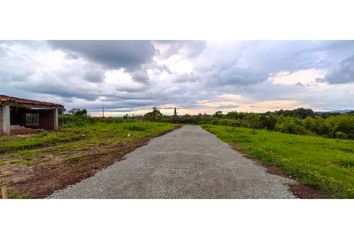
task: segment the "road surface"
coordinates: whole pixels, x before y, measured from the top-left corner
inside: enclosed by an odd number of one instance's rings
[[[288,189],[288,185],[295,182],[290,179],[267,173],[263,167],[256,165],[253,161],[248,159],[212,134],[197,126],[183,126],[183,127],[162,136],[153,139],[146,145],[126,155],[124,161],[119,161],[105,169],[98,172],[92,177],[54,193],[50,198],[96,198],[113,199],[120,198],[149,199],[153,198],[182,199],[193,199],[230,198],[234,199],[253,198],[296,198]]]

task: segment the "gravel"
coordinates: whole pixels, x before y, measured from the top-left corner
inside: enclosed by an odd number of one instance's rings
[[[265,168],[255,164],[252,160],[248,159],[212,134],[197,126],[185,126],[160,137],[154,138],[146,145],[126,155],[124,161],[117,162],[105,169],[98,172],[92,177],[54,193],[48,198],[80,199],[84,198],[94,199],[98,198],[105,199],[115,199],[119,198],[128,199],[154,199],[158,198],[177,199],[200,199],[229,198],[233,199],[264,198],[276,199],[285,198],[296,198],[288,189],[288,185],[294,183],[294,180],[267,173]]]

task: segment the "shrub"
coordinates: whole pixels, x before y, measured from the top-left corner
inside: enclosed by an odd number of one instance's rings
[[[336,133],[335,131],[335,136],[336,138],[347,139],[348,137],[348,135],[343,132],[339,131],[337,131]]]
[[[260,122],[260,128],[264,128],[270,130],[274,130],[277,122],[277,120],[274,116],[270,115],[262,115],[259,120]]]
[[[319,131],[319,121],[321,121],[312,117],[308,116],[303,122],[304,127],[309,130],[313,132],[314,132],[318,133]]]
[[[123,129],[133,131],[145,131],[147,129],[146,126],[138,125],[126,125],[128,126],[124,126]]]
[[[319,128],[318,133],[321,135],[326,136],[324,135],[329,135],[331,131],[331,126],[326,122],[322,122],[319,124]]]
[[[275,130],[285,133],[296,134],[304,135],[306,134],[310,134],[312,133],[308,130],[302,125],[300,120],[289,117],[281,117],[281,122],[278,122],[275,127]]]

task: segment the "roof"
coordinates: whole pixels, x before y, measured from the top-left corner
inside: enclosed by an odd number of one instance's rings
[[[2,95],[0,95],[0,105],[27,105],[49,107],[60,108],[64,108],[64,106],[63,105],[47,102],[38,101],[27,99],[14,97]]]

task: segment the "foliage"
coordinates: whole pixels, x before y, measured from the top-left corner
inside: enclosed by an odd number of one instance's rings
[[[273,115],[269,114],[267,115],[261,115],[259,120],[260,122],[260,128],[268,129],[269,130],[274,130],[277,122],[276,116],[275,118]]]
[[[286,117],[280,116],[282,117],[279,117],[276,124],[275,129],[276,130],[280,132],[286,133],[297,134],[305,135],[306,134],[311,134],[311,132],[304,127],[301,120],[297,118],[290,117]]]
[[[333,138],[350,139],[354,139],[354,113],[348,113],[341,114],[335,113],[316,113],[309,109],[300,108],[293,110],[282,110],[273,112],[259,113],[248,113],[232,111],[224,114],[220,111],[215,112],[213,115],[202,114],[194,115],[194,116],[187,114],[178,116],[176,112],[173,116],[163,116],[160,111],[154,108],[152,112],[146,114],[143,118],[152,121],[177,123],[190,124],[206,124],[230,126],[251,128],[256,129],[264,129],[286,133],[302,135],[315,135]]]
[[[161,120],[162,116],[163,116],[161,112],[155,107],[154,107],[152,112],[149,112],[144,115],[144,119],[146,120],[153,121],[157,121]]]
[[[77,117],[87,117],[87,111],[86,109],[74,108],[70,110],[69,113],[70,114]]]
[[[276,111],[275,113],[276,115],[280,115],[290,117],[292,117],[304,119],[307,117],[314,117],[315,115],[313,111],[314,110],[309,109],[300,108],[293,110],[284,110]]]
[[[216,118],[222,118],[223,116],[222,111],[218,111],[214,113],[213,117]]]

